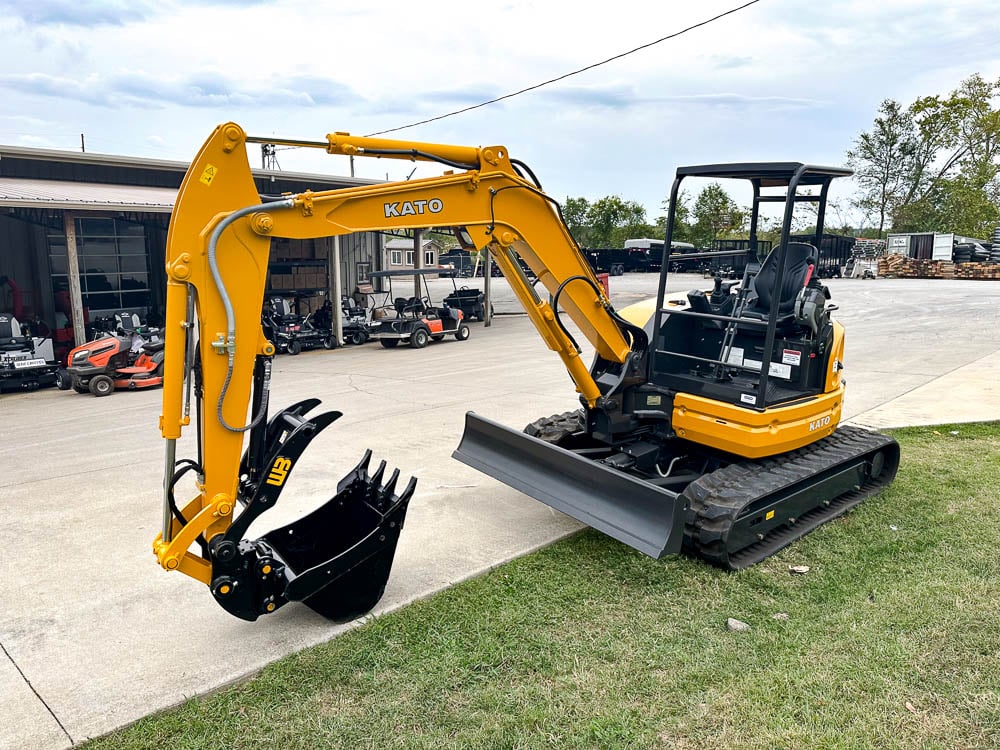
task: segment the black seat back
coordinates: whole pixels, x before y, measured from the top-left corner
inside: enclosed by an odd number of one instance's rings
[[[791,313],[797,293],[806,284],[810,266],[816,266],[818,255],[816,248],[810,244],[804,243],[790,242],[787,247],[781,288],[778,292],[778,314],[783,315]],[[775,283],[777,276],[777,261],[778,251],[776,247],[766,258],[761,266],[760,270],[750,283],[752,295],[756,300],[752,308],[752,312],[767,312],[770,308],[772,299],[775,295]]]
[[[0,340],[8,340],[16,337],[20,337],[20,330],[16,320],[11,317],[4,315],[0,315]]]
[[[33,348],[31,338],[25,335],[17,319],[10,315],[0,314],[0,350],[9,351],[21,351],[27,349]]]

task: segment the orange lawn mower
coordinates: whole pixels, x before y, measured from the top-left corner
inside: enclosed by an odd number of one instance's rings
[[[116,324],[114,332],[74,348],[68,356],[68,367],[57,374],[57,386],[65,391],[71,388],[78,393],[90,393],[96,396],[107,396],[117,389],[137,390],[161,386],[164,355],[164,343],[154,331],[142,327],[137,316],[130,313],[117,313],[115,317]]]

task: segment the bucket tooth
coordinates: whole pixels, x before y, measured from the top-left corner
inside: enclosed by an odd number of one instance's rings
[[[382,460],[375,472],[369,479],[370,485],[376,489],[381,482],[386,468],[386,461]]]
[[[390,500],[395,491],[396,486],[400,473],[399,469],[395,468],[391,474],[389,479],[381,489],[377,491],[379,502],[378,504],[380,508],[385,506],[387,500]]]
[[[372,450],[367,448],[362,458],[356,466],[341,479],[337,486],[338,493],[343,491],[354,482],[368,480],[368,470],[372,456]]]

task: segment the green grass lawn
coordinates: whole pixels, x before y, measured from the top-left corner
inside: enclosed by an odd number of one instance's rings
[[[896,430],[903,457],[898,479],[887,491],[752,569],[733,575],[682,557],[657,562],[590,530],[272,665],[245,683],[147,719],[86,746],[90,748],[638,748],[846,748],[1000,748],[1000,423]],[[726,631],[729,616],[751,624],[749,632]],[[809,565],[806,575],[790,574],[789,565]]]

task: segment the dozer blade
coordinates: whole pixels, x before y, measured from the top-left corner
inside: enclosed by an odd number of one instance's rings
[[[287,584],[283,593],[286,600],[302,602],[323,616],[336,621],[353,619],[371,610],[380,599],[385,589],[408,505],[417,482],[413,478],[399,495],[394,492],[399,473],[397,468],[385,485],[380,485],[386,466],[383,460],[373,475],[367,473],[372,453],[369,449],[359,464],[338,485],[338,492],[330,501],[298,521],[269,532],[262,539],[286,565]]]
[[[632,477],[612,468],[472,413],[467,412],[464,435],[452,457],[656,559],[680,551],[683,537],[686,503],[683,497]]]

